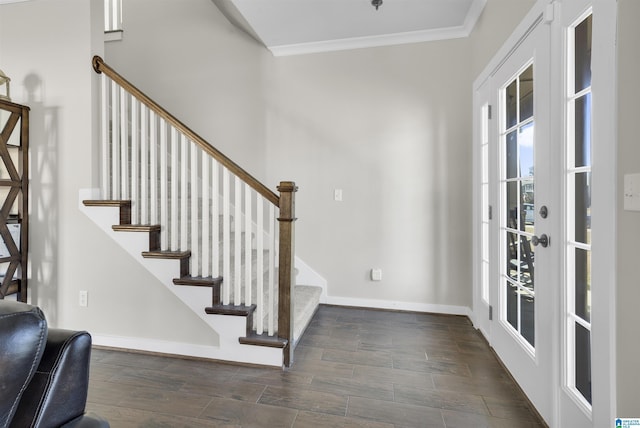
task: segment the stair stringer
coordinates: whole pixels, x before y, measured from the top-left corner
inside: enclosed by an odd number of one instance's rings
[[[116,232],[111,227],[120,223],[119,207],[90,207],[83,205],[82,200],[94,199],[97,192],[91,189],[81,189],[79,197],[79,209],[101,229],[153,275],[212,329],[218,336],[218,346],[181,346],[177,343],[167,347],[173,350],[169,353],[212,359],[282,367],[283,361],[282,349],[240,344],[238,338],[246,336],[247,323],[245,317],[238,316],[205,314],[204,308],[211,304],[211,290],[205,287],[175,286],[172,280],[180,276],[180,260],[151,259],[142,257],[142,251],[149,251],[149,237],[147,233],[125,232]],[[149,349],[142,340],[141,346],[136,345],[139,340],[133,341],[124,338],[120,341],[114,337],[105,338],[105,343],[101,343],[101,336],[94,335],[94,344],[166,353],[166,349]],[[118,346],[118,342],[122,342],[122,346]]]

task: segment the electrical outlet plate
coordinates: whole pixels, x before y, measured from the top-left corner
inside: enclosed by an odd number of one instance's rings
[[[85,290],[81,290],[79,293],[79,306],[83,307],[87,307],[88,305],[88,292]]]

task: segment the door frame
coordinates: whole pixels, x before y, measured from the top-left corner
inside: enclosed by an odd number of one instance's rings
[[[592,283],[601,285],[592,289],[592,300],[601,304],[592,307],[592,318],[599,321],[592,326],[592,382],[593,388],[592,427],[610,426],[616,414],[616,312],[615,308],[616,250],[617,174],[616,162],[617,148],[617,93],[616,42],[617,0],[590,0],[594,16],[593,28],[592,85],[594,89],[592,145],[592,158],[598,160],[591,169],[595,176],[592,189],[592,240],[597,243],[592,252]],[[544,21],[542,25],[551,25],[550,75],[551,91],[552,137],[564,147],[566,122],[565,113],[565,29],[561,23],[562,4],[570,4],[575,0],[538,0],[473,83],[473,187],[476,191],[480,186],[478,125],[478,92],[532,29],[533,24],[542,14]],[[473,298],[472,321],[492,344],[491,322],[484,322],[488,315],[486,305],[482,304],[479,250],[481,239],[479,198],[474,190],[473,213]],[[554,308],[552,385],[548,386],[555,407],[549,421],[550,426],[558,426],[563,416],[558,400],[564,393],[563,333],[564,319],[561,315],[564,307],[559,301]],[[563,291],[566,274],[562,265],[556,275],[561,279]],[[564,224],[561,231],[553,231],[558,238],[564,235]],[[491,253],[492,266],[496,265],[497,258]],[[563,148],[560,162],[566,159]],[[490,198],[490,203],[495,207],[495,198]],[[563,238],[558,244],[565,248]]]
[[[474,273],[473,278],[473,303],[472,320],[476,328],[480,330],[489,343],[491,343],[491,325],[490,320],[494,317],[490,296],[485,300],[483,288],[484,283],[483,264],[483,245],[489,245],[488,257],[490,264],[488,268],[492,269],[495,264],[494,246],[484,242],[482,226],[485,218],[489,217],[489,242],[493,233],[492,208],[495,204],[491,190],[487,195],[489,207],[483,205],[482,187],[483,179],[483,168],[489,165],[483,165],[484,159],[481,152],[481,140],[486,137],[481,135],[486,131],[489,142],[487,157],[492,158],[495,149],[490,143],[495,137],[494,132],[489,122],[490,115],[495,114],[495,106],[491,112],[491,107],[496,103],[487,78],[476,88],[474,84],[473,105],[473,166],[472,170],[474,185],[472,194],[473,212],[473,259],[472,268]],[[495,182],[497,178],[497,171],[488,169],[487,174],[489,183]],[[489,272],[490,279],[494,272]]]

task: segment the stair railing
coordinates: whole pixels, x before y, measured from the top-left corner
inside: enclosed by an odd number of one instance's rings
[[[161,250],[173,252],[191,251],[190,265],[191,277],[205,278],[223,276],[221,298],[214,295],[213,305],[255,306],[255,333],[285,339],[284,364],[289,367],[293,356],[293,333],[292,318],[293,306],[295,195],[297,188],[293,182],[281,182],[277,189],[279,196],[219,151],[116,72],[96,55],[92,62],[94,70],[101,75],[101,197],[111,200],[131,200],[132,224],[161,224]]]

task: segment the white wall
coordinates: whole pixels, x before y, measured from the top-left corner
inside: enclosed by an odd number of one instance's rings
[[[623,174],[640,173],[640,148],[638,128],[640,89],[637,83],[637,72],[640,68],[640,51],[637,44],[640,39],[640,28],[637,24],[637,19],[640,15],[640,3],[636,0],[618,0],[618,7],[618,174],[617,259],[617,398],[618,407],[616,417],[640,417],[640,399],[637,392],[637,387],[640,383],[640,372],[637,368],[640,351],[640,341],[638,335],[637,307],[640,300],[640,281],[638,275],[638,266],[640,234],[640,212],[623,211]]]
[[[125,254],[78,210],[78,190],[96,185],[97,168],[93,124],[95,75],[91,67],[92,54],[102,54],[103,46],[102,2],[98,0],[47,0],[0,5],[0,66],[12,79],[12,101],[31,106],[30,125],[31,156],[30,177],[30,302],[42,306],[51,325],[67,328],[86,329],[95,334],[142,337],[207,344],[217,341],[217,336],[189,310],[177,305],[175,298],[149,274]],[[89,290],[89,306],[83,309],[78,306],[78,290]]]
[[[269,175],[272,181],[294,179],[300,187],[297,202],[297,253],[328,279],[328,294],[343,303],[356,304],[367,299],[431,305],[470,306],[470,174],[471,166],[469,105],[471,101],[469,87],[471,79],[468,66],[468,39],[278,58],[273,61],[271,85],[266,107]],[[369,278],[369,270],[375,267],[383,269],[383,281],[373,283]],[[333,201],[333,191],[337,188],[343,189],[344,202]]]

